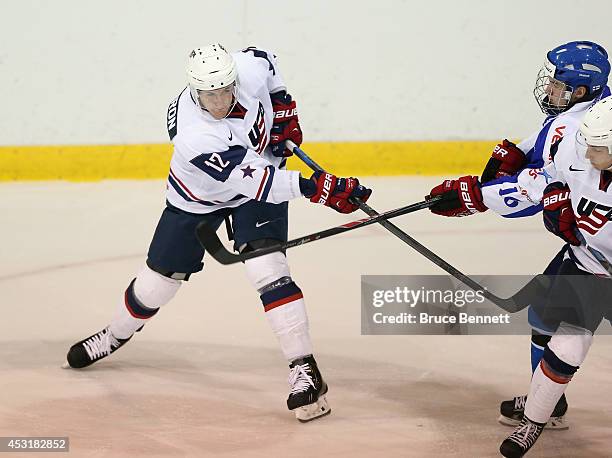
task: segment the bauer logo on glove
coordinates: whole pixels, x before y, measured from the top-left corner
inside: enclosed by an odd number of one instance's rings
[[[327,172],[317,171],[312,175],[311,180],[304,180],[304,195],[314,203],[318,203],[330,207],[341,213],[351,213],[358,209],[359,207],[355,200],[357,199],[362,202],[366,202],[370,196],[372,191],[359,183],[358,178],[339,178]]]
[[[294,153],[285,147],[285,141],[290,140],[299,147],[303,140],[303,136],[299,121],[296,103],[286,91],[282,91],[270,95],[274,113],[273,124],[270,135],[270,144],[272,155],[279,157],[286,157],[290,156]]]
[[[326,205],[328,201],[330,195],[332,184],[332,175],[328,173],[324,173],[324,179],[322,188],[321,193],[317,202],[321,204]]]
[[[562,239],[566,242],[576,246],[581,244],[576,234],[577,228],[576,219],[571,204],[570,190],[568,186],[560,182],[553,182],[545,188],[543,196],[543,221],[546,229]]]
[[[440,201],[430,207],[432,213],[450,217],[455,217],[468,216],[475,213],[486,211],[488,208],[484,205],[480,188],[480,184],[476,176],[466,176],[453,180],[446,180],[441,184],[432,189],[426,199],[430,199],[434,196],[441,195],[442,197]]]
[[[558,193],[549,194],[544,197],[543,202],[544,207],[549,207],[557,203],[565,201],[569,201],[570,197],[570,192],[568,188],[566,192],[562,190]]]
[[[281,110],[274,112],[274,116],[275,120],[286,120],[285,118],[297,117],[298,115],[297,109],[298,108],[294,107],[291,109]]]

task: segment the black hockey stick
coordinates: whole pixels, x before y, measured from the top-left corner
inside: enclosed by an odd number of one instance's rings
[[[216,260],[220,263],[225,265],[237,263],[274,252],[281,251],[335,235],[363,227],[416,211],[429,207],[440,199],[436,198],[427,201],[423,201],[369,217],[347,223],[281,243],[274,244],[264,248],[257,249],[244,253],[233,253],[226,249],[216,233],[217,232],[204,223],[200,223],[196,230],[196,234],[199,241],[203,248]]]
[[[506,311],[513,313],[521,310],[529,305],[534,299],[544,297],[547,291],[550,281],[546,276],[540,275],[535,277],[519,291],[509,298],[501,298],[492,293],[468,276],[464,274],[420,243],[389,221],[384,219],[377,222],[389,231],[432,262],[475,291],[481,291],[486,298]],[[294,143],[288,140],[285,145],[313,171],[325,171],[319,165]],[[358,204],[360,209],[371,217],[375,217],[379,213],[365,203],[356,199],[354,203]]]

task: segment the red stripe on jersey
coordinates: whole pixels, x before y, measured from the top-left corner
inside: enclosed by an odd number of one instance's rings
[[[203,200],[195,196],[180,179],[176,176],[172,170],[171,168],[170,170],[170,174],[177,182],[186,193],[193,199],[197,201],[203,201]]]
[[[265,183],[267,180],[269,173],[268,168],[265,168],[264,171],[264,175],[261,182],[258,190],[256,196],[255,200],[260,200],[261,195],[262,191],[264,188]]]
[[[261,154],[263,150],[264,150],[268,140],[267,134],[264,133],[264,135],[258,147],[257,152],[259,154]]]
[[[577,227],[591,235],[596,235],[600,228],[594,228],[581,221],[577,222]]]
[[[600,213],[596,210],[593,210],[590,215],[580,216],[577,219],[577,225],[579,228],[592,235],[595,235],[604,225],[608,223],[608,219],[605,215]]]
[[[301,292],[293,295],[270,303],[264,306],[264,311],[266,312],[275,308],[283,305],[303,298],[303,294]]]

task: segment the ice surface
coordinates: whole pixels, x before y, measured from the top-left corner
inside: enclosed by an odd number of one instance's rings
[[[132,276],[140,269],[163,205],[163,181],[107,181],[96,183],[0,183],[0,310],[0,436],[70,436],[71,456],[119,457],[204,456],[326,456],[481,457],[498,456],[498,445],[512,430],[497,423],[499,401],[527,391],[530,375],[528,336],[360,336],[360,274],[438,274],[444,272],[376,225],[288,251],[293,275],[306,297],[317,360],[330,388],[331,416],[306,424],[299,424],[285,406],[288,368],[267,325],[257,293],[250,287],[240,265],[224,267],[209,259],[203,273],[195,275],[141,333],[115,355],[83,371],[60,369],[69,345],[106,326]],[[426,210],[394,220],[402,229],[468,274],[519,274],[540,272],[562,244],[545,231],[538,216],[520,221],[504,220],[490,213],[469,218],[451,219],[436,217]],[[545,432],[530,457],[611,457],[612,414],[610,391],[612,337],[598,336],[585,363],[568,389],[570,430]],[[376,178],[363,180],[376,191],[369,203],[380,212],[420,200],[439,178]],[[291,235],[296,236],[362,217],[341,215],[303,200],[291,204]]]

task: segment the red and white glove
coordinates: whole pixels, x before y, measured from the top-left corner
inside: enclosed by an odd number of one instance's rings
[[[486,165],[481,178],[481,183],[486,183],[497,178],[504,176],[513,176],[524,167],[527,160],[524,152],[513,143],[504,138],[502,143],[498,144],[494,149],[489,160]]]
[[[360,199],[363,203],[367,201],[373,191],[360,184],[358,178],[339,178],[329,173],[317,171],[313,174],[311,178],[314,183],[314,194],[305,195],[314,203],[319,203],[332,208],[341,213],[351,213],[358,209],[358,205],[349,201],[349,199]]]
[[[286,157],[290,156],[294,153],[285,147],[285,140],[292,140],[298,147],[303,142],[303,136],[299,122],[296,104],[285,90],[270,95],[274,113],[273,125],[271,130],[270,139],[271,152],[274,156],[281,157]]]
[[[468,216],[475,213],[486,211],[488,208],[484,205],[480,185],[476,176],[465,176],[454,180],[447,180],[432,189],[426,198],[427,200],[435,196],[441,195],[442,199],[429,208],[432,213],[449,217],[457,217]]]
[[[576,235],[577,226],[574,212],[571,205],[570,190],[568,186],[558,182],[553,182],[545,188],[542,201],[543,203],[543,219],[546,229],[572,245],[578,246],[581,244]]]

